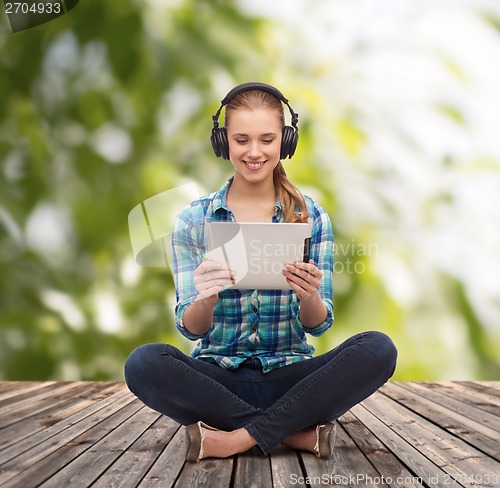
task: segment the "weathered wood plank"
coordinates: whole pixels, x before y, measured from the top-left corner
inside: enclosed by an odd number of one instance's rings
[[[404,437],[402,437],[386,423],[368,409],[364,403],[357,405],[350,410],[379,440],[383,444],[392,452],[420,479],[422,484],[427,487],[443,488],[440,480],[443,480],[447,473],[431,461]],[[455,486],[462,486],[458,484]]]
[[[174,486],[177,488],[198,488],[203,487],[210,488],[214,487],[221,488],[229,488],[231,480],[234,458],[222,459],[210,459],[203,460],[199,463],[186,462]]]
[[[386,423],[402,437],[415,446],[423,454],[450,475],[460,474],[465,478],[476,473],[493,473],[498,467],[498,463],[449,433],[438,428],[426,419],[396,403],[379,393],[376,400],[371,397],[363,402],[369,410]],[[463,486],[473,486],[466,479]],[[489,483],[482,486],[494,486]]]
[[[386,485],[396,488],[416,488],[424,486],[419,478],[408,470],[395,455],[385,446],[380,441],[361,421],[349,411],[340,418],[340,422],[352,439],[362,452],[373,465],[384,481]]]
[[[113,465],[109,467],[95,483],[92,488],[133,488],[137,487],[158,458],[169,442],[174,434],[178,429],[179,425],[171,419],[161,415],[119,458]]]
[[[500,381],[496,380],[498,381],[481,381],[480,384],[485,386],[495,391],[500,392]]]
[[[20,405],[23,401],[31,399],[36,396],[46,392],[50,392],[60,387],[64,386],[64,383],[53,382],[27,383],[21,383],[21,384],[18,390],[10,390],[10,383],[2,383],[2,398],[0,401],[0,413],[6,411],[3,409],[11,405]],[[4,386],[7,390],[4,394]]]
[[[381,390],[384,394],[420,415],[437,424],[443,429],[455,435],[480,450],[498,460],[500,460],[500,434],[496,431],[487,426],[461,414],[433,402],[427,398],[421,396],[400,384],[388,384]]]
[[[170,437],[167,445],[138,486],[142,488],[154,486],[164,488],[169,488],[173,486],[186,461],[185,460],[187,450],[186,443],[186,429],[175,422],[169,432]]]
[[[78,391],[77,389],[82,386],[85,387],[85,384],[80,382],[69,382],[54,385],[50,385],[43,389],[37,390],[36,394],[27,393],[28,397],[20,401],[5,406],[0,409],[0,428],[10,425],[45,409],[56,403],[60,402],[64,398],[68,391]]]
[[[61,486],[102,488],[187,487],[212,486],[237,488],[306,486],[300,482],[309,478],[310,486],[328,481],[343,486],[391,486],[399,488],[457,486],[500,486],[500,464],[499,460],[500,430],[499,416],[500,382],[467,382],[412,383],[402,382],[390,383],[339,419],[338,435],[335,456],[332,460],[322,460],[309,453],[299,452],[282,445],[273,450],[270,456],[263,456],[258,447],[229,459],[208,459],[198,463],[186,463],[185,428],[142,405],[126,388],[125,383],[71,382],[0,382],[0,411],[8,416],[0,417],[4,424],[0,431],[0,486],[27,488],[34,486],[55,487]]]
[[[133,401],[131,394],[126,394],[116,401],[98,411],[87,420],[79,422],[51,437],[46,441],[27,450],[17,457],[0,466],[0,484],[16,476],[12,486],[16,486],[17,482],[31,483],[35,480],[44,481],[107,434],[109,430],[115,427],[143,406],[137,401]],[[11,486],[8,481],[4,486]]]
[[[452,398],[432,388],[426,387],[420,383],[409,382],[407,383],[401,383],[401,386],[428,399],[433,402],[442,406],[449,410],[460,414],[486,426],[493,430],[500,432],[500,426],[499,417],[483,410],[480,410],[464,402],[457,398]]]
[[[272,478],[270,456],[264,456],[259,448],[255,447],[250,450],[239,455],[236,460],[233,488],[253,488],[272,487]]]
[[[500,400],[500,390],[485,382],[470,381],[466,380],[467,381],[457,381],[453,383],[455,383],[463,385],[472,390],[478,391],[478,392],[487,394],[487,395],[495,398],[498,403]],[[500,385],[500,381],[496,382]]]
[[[429,383],[427,382],[419,384],[435,392],[438,392],[448,396],[454,399],[460,399],[461,402],[468,404],[479,410],[484,410],[496,416],[500,416],[500,400],[497,396],[471,389],[464,385],[449,381],[445,382],[441,382]]]
[[[81,385],[81,391],[77,393],[72,389],[70,398],[65,398],[46,409],[35,413],[31,416],[26,417],[4,428],[0,429],[0,451],[5,448],[39,432],[55,424],[57,424],[66,418],[95,403],[99,400],[109,397],[109,395],[120,388],[119,383],[96,383],[85,385]]]
[[[67,466],[69,463],[82,454],[117,427],[143,407],[139,402],[133,402],[128,404],[118,411],[79,436],[67,442],[61,447],[47,456],[40,462],[24,470],[15,478],[6,483],[5,487],[19,486],[20,483],[27,487],[29,483],[35,486],[42,486],[46,480],[49,485],[55,475]],[[63,483],[55,486],[74,486],[70,483]],[[92,474],[85,472],[84,475]]]
[[[64,486],[70,486],[74,488],[86,488],[97,479],[158,419],[160,414],[146,407],[141,407],[138,411],[129,417],[123,416],[123,423],[115,423],[115,427],[105,436],[96,442],[65,466],[63,470],[56,473],[41,486],[45,488],[58,488]]]
[[[338,424],[335,447],[335,451],[333,459],[319,459],[311,453],[302,452],[301,454],[307,475],[306,480],[313,486],[323,484],[332,484],[341,486],[374,487],[372,488],[387,486],[384,482],[379,472],[376,471],[365,455],[342,427]]]
[[[80,423],[89,417],[90,425],[101,420],[107,415],[109,415],[109,411],[105,411],[100,414],[96,413],[122,399],[128,404],[132,399],[130,395],[122,386],[121,390],[108,396],[85,408],[71,416],[42,430],[31,436],[23,439],[7,448],[0,451],[0,483],[2,479],[2,470],[6,469],[4,465],[8,461],[19,456],[29,450],[32,450],[28,456],[28,460],[35,460],[35,446],[41,446],[40,451],[45,454],[51,446],[63,445],[66,439],[73,432],[75,437],[88,428],[87,423]]]
[[[14,381],[10,382],[0,382],[0,407],[4,405],[6,400],[15,397],[19,398],[23,394],[30,392],[51,384],[55,384],[55,381],[49,382],[33,382]],[[11,402],[15,402],[18,400],[15,399]]]
[[[296,451],[284,445],[280,445],[271,451],[271,458],[272,488],[288,488],[292,486],[290,477],[295,474],[298,476],[302,476],[303,472],[296,454]]]

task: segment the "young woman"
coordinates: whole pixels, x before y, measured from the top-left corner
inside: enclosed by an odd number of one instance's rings
[[[176,314],[177,328],[188,339],[199,341],[190,358],[169,344],[146,344],[132,352],[125,366],[126,381],[131,391],[148,406],[187,426],[188,461],[197,461],[209,457],[228,457],[258,445],[265,455],[280,443],[313,453],[323,458],[332,456],[335,434],[334,421],[350,408],[373,393],[391,377],[395,368],[397,352],[391,340],[380,332],[368,332],[355,335],[325,354],[313,357],[314,348],[307,342],[306,333],[317,336],[326,332],[333,323],[332,284],[333,260],[333,236],[330,219],[318,202],[302,194],[288,179],[281,160],[293,155],[297,141],[297,116],[281,93],[272,86],[255,82],[237,86],[226,96],[213,120],[212,142],[216,155],[231,160],[235,175],[218,191],[193,202],[177,216],[173,237],[174,273],[177,297]],[[238,277],[220,263],[206,259],[206,238],[203,225],[206,221],[267,222],[309,222],[312,226],[310,261],[290,263],[282,271],[292,290],[237,290]],[[283,104],[287,105],[292,116],[292,126],[285,126]],[[218,116],[225,105],[224,128],[218,128]]]

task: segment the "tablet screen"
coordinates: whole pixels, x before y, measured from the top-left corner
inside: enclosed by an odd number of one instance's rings
[[[207,222],[208,240],[207,258],[223,264],[236,273],[235,279],[236,283],[230,288],[241,289],[291,289],[282,273],[286,263],[302,261],[308,252],[309,239],[311,235],[311,224],[304,223]]]

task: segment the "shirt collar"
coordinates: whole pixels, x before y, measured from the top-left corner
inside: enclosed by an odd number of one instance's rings
[[[216,192],[212,200],[213,210],[214,213],[220,209],[224,209],[228,212],[231,212],[227,204],[227,196],[229,188],[235,176],[231,176],[228,180],[219,191]],[[275,206],[275,215],[281,214],[281,204],[277,195]]]
[[[216,192],[213,198],[212,203],[214,214],[218,209],[223,209],[229,212],[230,210],[227,204],[227,194],[234,177],[231,177],[224,185],[220,190]]]

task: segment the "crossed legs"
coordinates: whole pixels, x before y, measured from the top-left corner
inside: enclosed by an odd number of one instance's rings
[[[152,344],[141,346],[132,352],[125,366],[125,376],[130,390],[147,405],[187,426],[202,420],[220,431],[204,430],[204,457],[227,457],[247,450],[257,443],[265,455],[281,442],[298,449],[313,451],[316,440],[315,426],[326,421],[333,421],[354,405],[373,393],[389,379],[394,372],[397,354],[395,346],[387,336],[378,332],[367,332],[352,337],[328,353],[256,376],[254,370],[228,371],[218,366],[188,357],[170,345]],[[254,397],[251,393],[257,389],[263,393]]]

